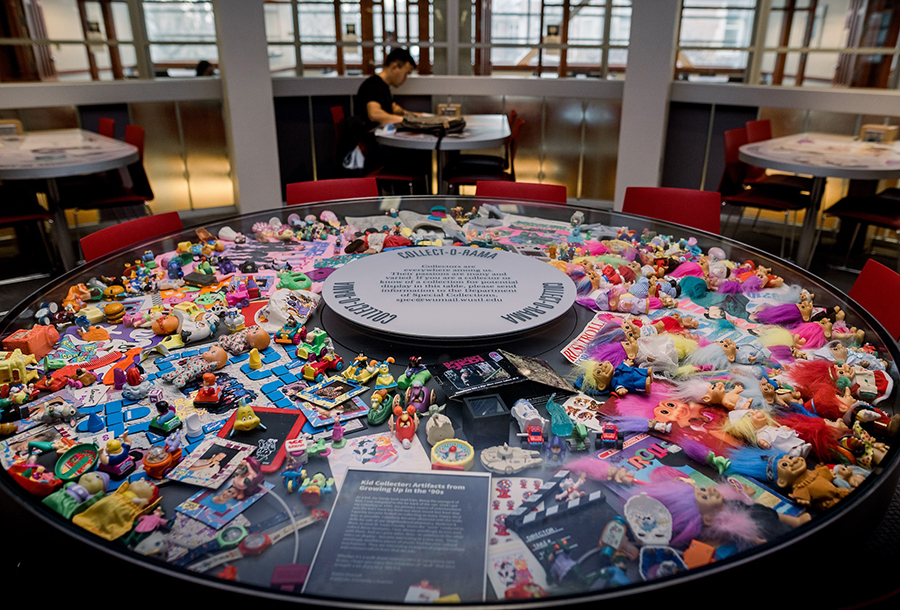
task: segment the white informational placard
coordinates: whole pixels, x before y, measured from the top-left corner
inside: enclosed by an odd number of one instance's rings
[[[464,247],[428,247],[392,250],[354,261],[333,272],[326,281],[322,293],[328,307],[340,316],[359,325],[387,333],[440,340],[497,336],[529,330],[555,320],[569,310],[576,297],[574,282],[556,267],[532,258],[500,250]]]

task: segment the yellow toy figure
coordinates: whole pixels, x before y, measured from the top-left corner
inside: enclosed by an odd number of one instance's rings
[[[252,348],[250,351],[248,364],[249,368],[253,370],[257,370],[262,367],[262,363],[259,351],[257,348]]]
[[[150,513],[160,502],[158,487],[147,481],[140,480],[130,484],[126,481],[115,492],[101,499],[84,512],[74,516],[72,522],[77,525],[107,540],[115,540],[130,531],[136,518],[140,515]]]
[[[263,424],[250,405],[243,402],[238,408],[235,415],[235,420],[231,431],[229,434],[229,438],[233,435],[235,431],[244,432],[248,432],[260,427],[263,431],[267,430],[266,426]]]

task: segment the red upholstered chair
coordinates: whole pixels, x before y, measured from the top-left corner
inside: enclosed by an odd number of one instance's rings
[[[177,212],[171,212],[162,214],[139,218],[102,229],[86,236],[80,240],[83,253],[86,262],[91,262],[105,255],[146,240],[182,230],[183,225]]]
[[[622,211],[655,219],[677,223],[720,235],[721,196],[718,192],[675,188],[627,187]]]
[[[380,196],[376,179],[371,177],[351,178],[311,181],[288,184],[286,188],[287,206],[301,205],[333,200],[361,198],[371,198]]]
[[[761,209],[784,212],[784,229],[782,235],[780,256],[784,257],[784,247],[788,224],[788,216],[791,211],[795,213],[806,208],[809,202],[809,195],[795,189],[770,188],[745,184],[749,165],[739,159],[739,148],[748,142],[746,128],[739,128],[724,132],[725,150],[725,167],[718,191],[722,196],[723,203],[739,208],[757,208],[758,212],[751,229],[755,228]],[[739,219],[735,226],[735,234],[740,223]],[[791,223],[793,243],[793,224]]]
[[[115,130],[115,120],[107,117],[100,117],[98,124],[98,133],[103,136],[110,138],[114,138]]]
[[[478,180],[476,184],[476,196],[499,198],[529,200],[566,205],[567,201],[567,191],[565,186],[559,185],[499,181],[484,181]]]
[[[767,175],[764,168],[749,165],[744,181],[754,187],[760,186],[799,191],[810,191],[812,187],[812,178],[793,175],[779,174]],[[750,143],[772,139],[771,123],[770,119],[762,119],[744,123],[747,134],[747,142]]]
[[[900,274],[870,258],[866,263],[849,293],[850,297],[858,303],[880,322],[896,341],[900,337],[900,311],[895,300],[890,295],[900,294]]]

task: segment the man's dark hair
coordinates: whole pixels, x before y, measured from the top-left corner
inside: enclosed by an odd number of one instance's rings
[[[407,49],[401,48],[392,49],[385,59],[383,66],[386,68],[395,62],[400,64],[401,66],[409,62],[415,70],[416,66],[416,63],[412,56]]]

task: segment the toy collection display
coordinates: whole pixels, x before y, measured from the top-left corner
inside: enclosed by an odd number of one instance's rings
[[[143,252],[116,277],[96,276],[68,288],[60,302],[40,301],[31,327],[14,329],[2,342],[5,357],[0,360],[0,464],[42,510],[117,545],[208,577],[251,580],[262,587],[304,573],[295,549],[315,547],[328,515],[344,481],[334,466],[355,458],[376,470],[421,455],[433,471],[487,471],[496,485],[494,536],[530,539],[546,519],[558,519],[556,537],[528,547],[506,572],[490,575],[496,599],[540,597],[610,589],[721,561],[786,536],[853,496],[896,450],[900,416],[890,407],[897,371],[887,351],[838,305],[786,281],[755,261],[730,261],[720,247],[703,250],[694,238],[583,224],[583,214],[564,222],[512,217],[488,205],[467,214],[431,211],[426,231],[407,228],[396,213],[344,225],[334,213],[255,222],[245,236],[227,226],[215,232],[200,229],[170,252]],[[530,361],[522,381],[451,397],[435,368],[451,359],[425,347],[417,355],[361,352],[351,339],[335,336],[317,306],[325,277],[357,258],[434,244],[511,250],[539,258],[576,286],[575,308],[589,321],[569,346],[560,346],[565,365],[548,366],[563,385],[551,385]],[[460,387],[498,376],[500,354],[483,364],[478,349],[454,371]],[[275,540],[294,537],[293,563],[275,566],[240,559],[261,555]],[[168,486],[195,487],[196,494],[179,505],[166,498]],[[290,427],[277,423],[287,410],[296,415]]]

